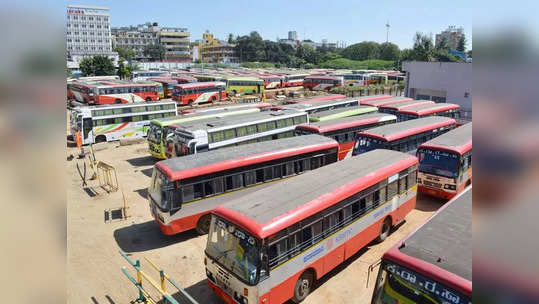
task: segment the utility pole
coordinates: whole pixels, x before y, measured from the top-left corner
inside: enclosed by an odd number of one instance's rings
[[[389,42],[389,33],[390,25],[388,20],[386,24],[386,26],[385,24],[387,30],[386,33],[386,43]]]

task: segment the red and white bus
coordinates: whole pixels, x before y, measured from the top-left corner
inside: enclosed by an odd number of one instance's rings
[[[396,122],[396,116],[388,114],[375,113],[373,114],[367,114],[318,122],[312,122],[309,124],[304,124],[297,126],[295,131],[296,135],[318,134],[335,139],[339,144],[339,160],[342,160],[351,156],[358,132],[366,129]]]
[[[178,84],[193,83],[197,82],[199,81],[195,78],[187,75],[179,75],[175,76],[172,76],[171,78],[177,81]]]
[[[327,75],[323,76],[307,76],[303,81],[303,88],[311,90],[324,90],[329,91],[331,88],[343,86],[344,81],[342,76],[332,76]]]
[[[223,82],[198,82],[196,83],[179,84],[174,87],[174,92],[172,98],[175,101],[184,105],[199,104],[197,103],[220,101],[226,98],[226,84]]]
[[[81,83],[75,82],[70,84],[70,88],[72,91],[76,101],[83,103],[94,104],[98,105],[103,104],[113,104],[139,102],[150,101],[155,101],[159,100],[159,90],[157,84],[147,83],[124,83],[109,81],[99,81],[94,83]]]
[[[297,99],[288,100],[283,103],[286,104],[295,104],[308,103],[312,103],[320,101],[333,100],[346,98],[346,95],[334,94],[330,94],[328,95],[320,96],[307,98]]]
[[[206,272],[209,284],[216,294],[227,303],[260,303],[279,304],[291,299],[297,303],[305,299],[312,289],[315,282],[376,238],[382,241],[389,235],[391,228],[402,222],[407,214],[415,207],[417,188],[416,184],[417,158],[411,155],[389,150],[377,150],[323,167],[313,172],[308,172],[285,182],[277,183],[219,206],[213,211],[205,254]]]
[[[377,99],[369,99],[363,100],[361,101],[361,105],[365,105],[379,107],[403,102],[408,101],[412,101],[413,99],[412,98],[404,97],[389,97],[391,98]]]
[[[265,88],[268,89],[273,89],[280,88],[284,87],[284,81],[282,76],[274,75],[260,75],[262,76],[257,76],[264,81]]]
[[[420,162],[418,178],[418,186],[420,191],[427,194],[448,199],[452,198],[466,187],[472,183],[472,123],[468,123],[420,145],[417,150],[417,156]]]
[[[378,111],[382,113],[386,113],[396,115],[399,110],[403,110],[408,108],[411,107],[421,105],[434,104],[434,102],[429,100],[408,100],[410,101],[406,101],[395,103],[384,105],[378,107]]]
[[[309,74],[294,74],[292,75],[285,75],[284,78],[284,85],[287,87],[299,86],[303,86],[304,77],[309,76]]]
[[[399,121],[403,121],[425,117],[432,116],[443,116],[453,118],[457,120],[460,118],[460,106],[455,104],[447,103],[436,103],[434,104],[429,104],[419,105],[400,110],[397,113],[397,117]]]
[[[171,98],[173,93],[173,90],[174,86],[178,84],[178,81],[172,78],[164,77],[152,77],[147,79],[149,81],[157,82],[162,84],[163,88],[164,96],[164,98]]]
[[[293,137],[232,147],[158,162],[155,166],[149,193],[150,206],[152,214],[164,234],[171,235],[195,228],[201,234],[207,233],[210,220],[209,212],[219,204],[242,195],[246,192],[258,190],[262,185],[296,175],[337,161],[337,154],[338,144],[334,140],[317,135],[300,137]]]
[[[408,152],[414,155],[418,146],[425,142],[449,131],[456,127],[456,120],[445,117],[436,117],[430,117],[391,124],[369,129],[359,133],[357,139],[354,149],[353,155],[358,155],[376,149],[388,149],[403,152]]]
[[[472,304],[472,189],[470,185],[466,190],[443,206],[421,226],[386,252],[383,256],[372,298],[372,304],[400,303],[417,303]]]

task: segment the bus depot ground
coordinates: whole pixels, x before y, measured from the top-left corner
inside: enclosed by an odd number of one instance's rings
[[[66,148],[67,220],[67,274],[66,279],[68,303],[90,303],[94,304],[129,303],[135,301],[139,292],[121,271],[123,265],[136,278],[136,272],[118,252],[123,249],[133,260],[139,259],[145,272],[159,282],[159,273],[152,268],[145,258],[149,258],[160,267],[174,280],[200,303],[222,303],[207,285],[203,260],[206,238],[190,231],[174,236],[164,236],[151,216],[147,196],[153,165],[158,161],[147,153],[147,142],[130,145],[120,146],[119,142],[109,142],[104,149],[95,152],[96,159],[116,167],[120,191],[108,193],[100,187],[97,179],[89,180],[92,171],[88,165],[87,159],[78,159],[79,149],[72,147]],[[406,216],[406,221],[381,244],[370,244],[321,279],[312,293],[304,302],[309,304],[348,303],[370,303],[378,266],[370,274],[368,287],[366,286],[369,266],[381,258],[384,252],[422,223],[444,204],[443,200],[418,194],[416,209]],[[122,192],[126,195],[128,219],[105,222],[105,211],[118,209],[123,206]],[[87,185],[84,186],[77,168],[77,162],[84,175],[84,161],[87,168]],[[161,299],[146,281],[145,288],[157,299]],[[175,290],[169,285],[167,290],[174,296]]]

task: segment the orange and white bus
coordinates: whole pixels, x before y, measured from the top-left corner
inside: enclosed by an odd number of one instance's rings
[[[390,98],[376,99],[367,99],[361,100],[361,105],[365,105],[379,107],[403,102],[407,101],[411,101],[413,100],[412,98],[404,97],[388,97]]]
[[[339,160],[342,160],[351,156],[358,132],[366,129],[396,122],[396,116],[388,114],[375,113],[373,114],[367,114],[324,121],[317,122],[313,122],[296,126],[295,134],[298,135],[318,134],[335,139],[339,144]]]
[[[324,90],[329,91],[331,88],[343,86],[344,81],[342,76],[332,76],[328,75],[322,76],[316,76],[307,76],[303,81],[303,88],[311,90]]]
[[[379,106],[378,111],[382,113],[386,113],[396,115],[398,111],[406,109],[410,107],[421,105],[434,104],[434,102],[429,100],[408,100],[410,101],[406,101]]]
[[[398,303],[457,304],[472,304],[472,187],[468,187],[463,193],[448,202],[423,224],[409,235],[400,241],[383,255],[371,303],[376,304]],[[477,301],[483,303],[496,303],[500,295],[490,288],[485,301]],[[511,294],[509,303],[536,303],[536,301],[511,301],[516,299],[520,300],[516,294]],[[493,265],[488,269],[499,269]],[[474,264],[473,271],[477,269]]]
[[[187,75],[175,75],[177,76],[172,76],[171,78],[177,81],[178,84],[193,83],[198,82],[199,81],[195,78]]]
[[[291,299],[297,303],[305,299],[313,289],[314,283],[376,238],[381,242],[389,235],[392,227],[397,226],[415,206],[417,189],[416,178],[418,161],[415,156],[395,151],[377,150],[360,156],[340,161],[293,178],[285,182],[279,182],[221,205],[213,210],[205,254],[206,275],[211,289],[227,303],[261,303],[280,304]]]
[[[456,120],[445,117],[436,117],[429,117],[391,124],[373,128],[363,131],[358,134],[357,140],[354,148],[353,155],[358,155],[376,149],[387,149],[410,153],[414,155],[418,146],[423,143],[449,131],[456,127]]]
[[[459,120],[460,116],[460,106],[455,104],[447,103],[436,103],[434,104],[429,104],[419,105],[411,107],[406,108],[398,111],[397,114],[398,121],[403,121],[425,117],[434,116],[442,116],[449,117],[454,119]]]
[[[337,152],[338,144],[334,140],[317,135],[293,137],[226,148],[205,153],[170,159],[159,162],[155,165],[151,184],[149,188],[150,209],[155,220],[164,234],[169,235],[180,233],[187,230],[196,229],[198,233],[203,234],[208,232],[210,220],[210,211],[218,205],[231,199],[259,189],[268,183],[284,179],[337,161]]]
[[[449,199],[461,192],[464,188],[472,183],[472,123],[468,123],[420,145],[417,151],[417,156],[420,162],[418,178],[418,186],[420,191],[426,194]]]
[[[199,82],[195,83],[179,84],[174,87],[174,91],[172,99],[183,105],[188,105],[197,104],[205,102],[209,102],[220,101],[226,98],[226,84],[223,82]]]
[[[293,104],[310,103],[314,103],[314,102],[330,100],[342,99],[346,98],[346,95],[334,94],[330,94],[328,95],[320,96],[307,98],[297,99],[293,99],[285,101],[284,104]]]
[[[158,82],[156,83],[161,83],[163,87],[164,97],[165,98],[171,98],[173,93],[173,90],[174,86],[178,84],[178,81],[172,78],[164,77],[153,77],[146,79],[149,81]]]
[[[273,89],[285,87],[284,86],[283,76],[273,75],[262,75],[258,77],[264,81],[265,90],[266,89]]]
[[[284,85],[287,87],[299,86],[303,86],[304,77],[309,76],[309,74],[293,74],[291,75],[285,75],[284,78]]]
[[[70,88],[72,91],[76,101],[83,103],[93,104],[97,105],[108,104],[131,103],[135,102],[154,101],[159,100],[159,90],[157,84],[147,83],[135,83],[108,81],[96,81],[98,82],[82,83],[75,82],[70,84]]]

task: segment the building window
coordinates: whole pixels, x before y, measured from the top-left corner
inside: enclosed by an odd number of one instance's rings
[[[86,28],[86,24],[82,24],[81,26],[82,28]]]
[[[464,98],[468,98],[469,96],[469,92],[465,92],[464,94]]]

